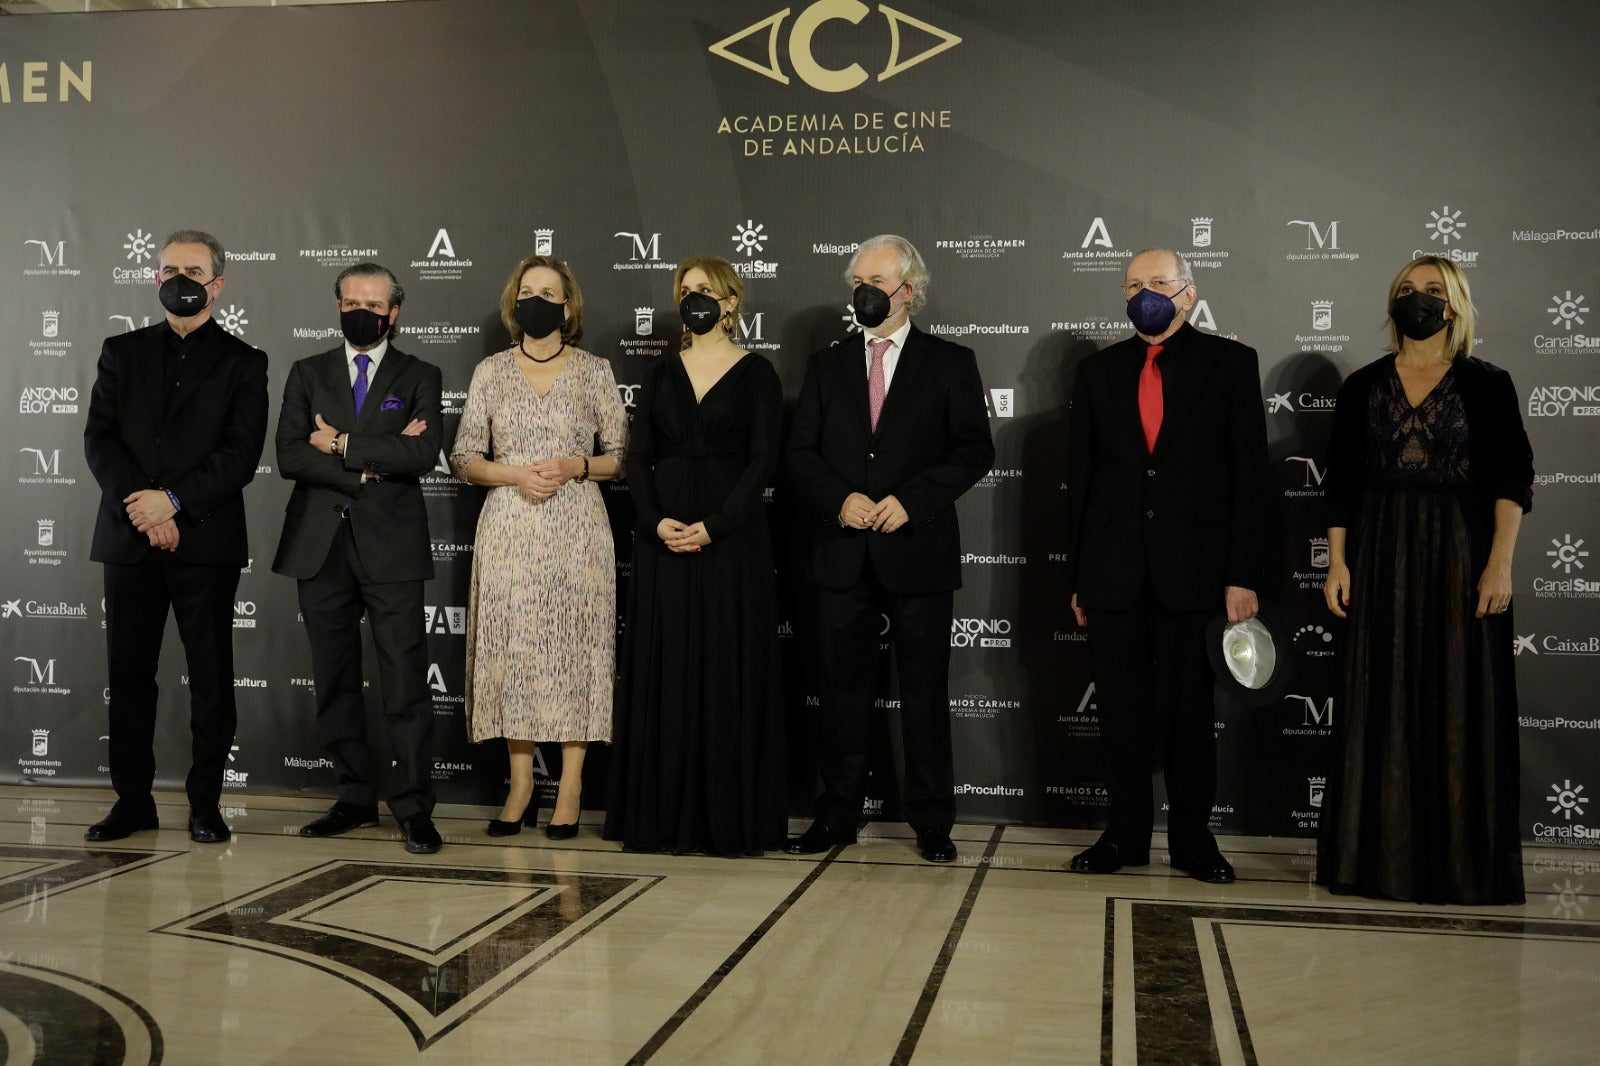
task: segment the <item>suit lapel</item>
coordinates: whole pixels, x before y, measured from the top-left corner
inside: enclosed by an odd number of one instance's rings
[[[133,364],[129,369],[139,380],[139,384],[145,390],[146,407],[157,436],[165,421],[166,415],[166,384],[164,378],[165,347],[168,333],[160,329],[152,329],[137,339],[134,349]]]
[[[1141,454],[1147,453],[1138,401],[1139,379],[1143,368],[1146,345],[1136,339],[1134,343],[1129,344],[1126,351],[1115,358],[1109,370],[1109,383],[1117,421],[1126,427]]]
[[[839,353],[843,376],[848,394],[862,424],[863,433],[872,434],[865,355],[866,334],[861,333],[839,344]]]
[[[912,391],[913,383],[923,364],[923,352],[926,342],[925,335],[913,325],[907,334],[903,348],[898,357],[893,375],[879,419],[880,430],[909,402],[904,398]]]
[[[1200,384],[1207,368],[1199,361],[1193,345],[1185,344],[1181,350],[1172,352],[1170,357],[1162,359],[1163,391],[1163,418],[1154,454],[1163,454],[1181,434],[1184,425],[1192,412],[1201,389]]]
[[[369,384],[366,398],[361,411],[355,418],[355,430],[363,430],[375,412],[380,409],[383,398],[390,386],[397,378],[411,357],[395,349],[392,340]],[[354,414],[354,397],[351,389],[351,410]]]

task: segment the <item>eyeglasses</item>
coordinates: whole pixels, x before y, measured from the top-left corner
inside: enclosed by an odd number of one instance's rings
[[[1174,286],[1180,290],[1187,287],[1189,282],[1176,278],[1174,279],[1151,279],[1148,284],[1136,280],[1127,282],[1124,287],[1125,294],[1131,298],[1146,287],[1158,290],[1165,290]]]

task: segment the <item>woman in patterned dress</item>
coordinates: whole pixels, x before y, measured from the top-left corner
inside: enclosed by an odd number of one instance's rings
[[[1349,375],[1337,398],[1325,491],[1331,506],[1326,606],[1348,623],[1342,650],[1339,730],[1321,818],[1317,881],[1333,892],[1428,903],[1515,904],[1524,900],[1519,811],[1518,711],[1513,666],[1511,558],[1522,515],[1531,508],[1532,455],[1509,374],[1472,355],[1475,314],[1467,281],[1454,262],[1427,255],[1408,264],[1390,284],[1391,353]]]
[[[582,294],[565,261],[530,255],[513,271],[501,297],[501,316],[515,345],[482,361],[474,372],[450,460],[456,476],[488,490],[477,528],[468,612],[465,701],[469,737],[476,742],[504,736],[509,749],[511,785],[503,810],[488,826],[490,836],[510,836],[535,820],[533,763],[535,742],[561,742],[562,769],[555,809],[545,832],[554,840],[575,836],[581,808],[582,764],[588,742],[611,740],[615,620],[615,553],[608,518],[596,481],[622,477],[627,421],[609,363],[574,346],[582,334]]]

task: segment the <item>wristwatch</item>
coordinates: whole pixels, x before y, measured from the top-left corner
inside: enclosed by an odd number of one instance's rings
[[[342,457],[344,453],[342,442],[341,444],[342,435],[336,434],[330,444],[330,454]]]

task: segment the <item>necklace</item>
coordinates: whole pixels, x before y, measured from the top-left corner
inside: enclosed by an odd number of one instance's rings
[[[566,345],[564,341],[554,354],[548,357],[542,359],[538,358],[527,352],[524,340],[519,343],[519,349],[522,355],[537,364],[544,364],[549,362],[560,356],[564,350]]]

